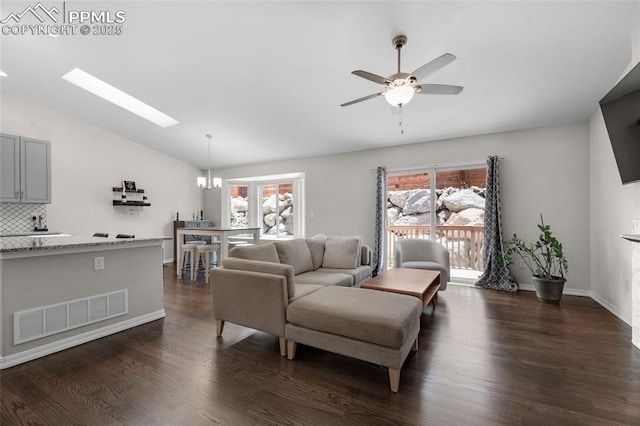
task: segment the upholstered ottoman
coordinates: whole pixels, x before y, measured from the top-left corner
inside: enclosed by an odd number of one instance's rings
[[[289,360],[295,357],[296,344],[300,343],[388,367],[391,391],[397,392],[399,388],[400,369],[410,350],[417,350],[417,339],[420,329],[420,318],[423,307],[421,301],[414,297],[358,288],[334,287],[325,287],[288,305],[286,312],[287,323],[285,327]]]

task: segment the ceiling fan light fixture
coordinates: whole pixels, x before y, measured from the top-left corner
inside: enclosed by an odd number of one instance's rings
[[[397,107],[401,107],[405,105],[410,102],[413,97],[415,93],[415,88],[409,84],[403,84],[405,85],[393,86],[389,87],[384,94],[385,100],[392,106]]]

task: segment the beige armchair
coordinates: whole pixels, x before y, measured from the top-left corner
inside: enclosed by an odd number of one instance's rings
[[[400,239],[395,242],[394,247],[394,265],[397,267],[432,270],[440,271],[440,291],[445,290],[450,277],[450,268],[449,251],[442,245],[434,241],[423,239]]]

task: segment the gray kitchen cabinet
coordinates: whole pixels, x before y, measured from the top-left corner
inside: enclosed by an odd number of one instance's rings
[[[20,137],[11,135],[0,134],[0,201],[5,202],[20,202]]]
[[[4,134],[0,134],[0,201],[5,202],[38,203],[51,203],[51,163],[50,142],[30,138]]]

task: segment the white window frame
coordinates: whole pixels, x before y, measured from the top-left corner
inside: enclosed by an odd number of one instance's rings
[[[304,173],[294,173],[242,178],[227,179],[223,180],[222,189],[222,223],[224,227],[231,227],[230,220],[230,186],[247,186],[248,209],[247,218],[249,227],[258,227],[262,229],[262,196],[260,191],[263,186],[289,184],[293,184],[293,211],[294,217],[293,236],[289,235],[284,236],[260,235],[260,238],[266,240],[285,239],[304,238],[305,234],[305,225],[304,220],[305,216],[304,207],[306,203],[304,202],[305,196]]]

